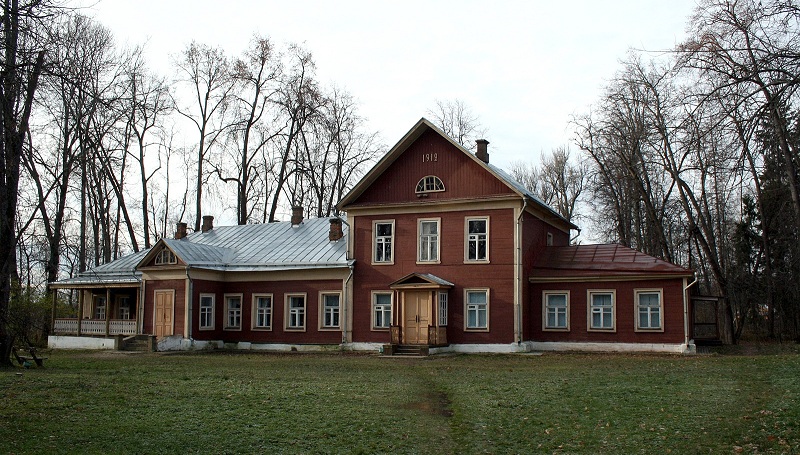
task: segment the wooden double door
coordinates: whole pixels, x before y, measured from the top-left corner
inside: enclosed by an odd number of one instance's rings
[[[156,290],[154,296],[155,303],[154,308],[154,335],[157,337],[171,336],[174,332],[174,326],[173,322],[174,314],[174,290]]]
[[[404,291],[402,294],[403,310],[402,323],[402,343],[411,345],[422,344],[428,344],[430,337],[429,332],[432,316],[432,292],[428,291]]]

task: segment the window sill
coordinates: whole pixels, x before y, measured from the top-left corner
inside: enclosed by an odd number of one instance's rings
[[[250,329],[253,331],[262,332],[269,332],[273,330],[272,327],[254,327]]]
[[[242,328],[240,327],[224,327],[223,330],[226,331],[242,331]]]
[[[394,265],[394,261],[390,261],[392,262],[371,262],[371,265],[376,266],[387,266]]]
[[[661,328],[636,328],[635,331],[637,333],[663,333],[664,331],[663,327]]]
[[[570,329],[568,328],[543,328],[542,331],[547,332],[570,332]]]
[[[283,329],[286,332],[305,332],[307,328],[303,327],[292,327],[290,328],[288,327]]]
[[[487,260],[464,260],[464,264],[490,264],[490,262],[487,258]]]
[[[318,331],[325,332],[336,332],[341,331],[341,328],[339,327],[322,327],[318,328]]]
[[[606,333],[616,333],[616,329],[615,327],[613,328],[589,328],[588,327],[587,332]]]

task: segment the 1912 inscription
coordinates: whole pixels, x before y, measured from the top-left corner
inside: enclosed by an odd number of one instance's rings
[[[437,162],[438,160],[438,154],[436,153],[427,153],[422,155],[422,161],[423,163],[428,162]]]

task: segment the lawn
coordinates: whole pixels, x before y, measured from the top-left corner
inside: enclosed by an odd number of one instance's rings
[[[21,453],[633,453],[800,453],[800,355],[792,353],[745,355],[708,355],[686,356],[567,354],[522,355],[460,355],[415,359],[388,359],[367,355],[341,354],[277,354],[247,353],[143,354],[54,351],[43,368],[0,370],[0,452]]]

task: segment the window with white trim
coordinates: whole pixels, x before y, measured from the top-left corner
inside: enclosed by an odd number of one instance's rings
[[[418,243],[418,262],[438,262],[439,258],[439,229],[440,219],[421,219],[418,223],[418,230],[419,234]]]
[[[391,326],[392,316],[392,305],[393,293],[389,292],[373,292],[372,297],[372,329],[387,329]]]
[[[446,191],[443,182],[438,177],[431,175],[424,177],[418,182],[414,192],[419,193],[437,192]]]
[[[636,322],[636,330],[651,331],[663,330],[663,320],[662,322],[663,306],[662,292],[659,288],[658,290],[634,290],[637,311]]]
[[[241,330],[242,318],[242,297],[241,293],[236,295],[225,295],[225,310],[226,316],[225,329],[236,330]]]
[[[340,309],[341,293],[337,292],[326,292],[320,294],[321,309],[320,314],[322,315],[321,328],[326,329],[334,329],[340,327]]]
[[[615,291],[592,291],[588,291],[589,313],[589,325],[588,323],[589,330],[612,331],[615,329]]]
[[[177,264],[177,259],[174,253],[168,248],[165,247],[160,250],[156,256],[154,261],[155,265],[173,264]]]
[[[447,326],[448,322],[448,293],[445,291],[438,291],[438,318],[439,326]]]
[[[465,330],[488,330],[488,319],[489,293],[489,289],[473,290],[465,290]]]
[[[199,299],[199,330],[210,330],[214,329],[214,312],[215,294],[200,294]]]
[[[375,221],[373,224],[373,231],[374,235],[373,244],[373,263],[393,263],[393,256],[394,220],[389,221]]]
[[[545,291],[543,294],[544,305],[543,306],[543,330],[552,330],[569,331],[569,291]]]
[[[488,261],[488,236],[489,222],[488,218],[467,218],[465,223],[466,235],[466,250],[465,261]]]
[[[252,298],[253,300],[253,321],[252,328],[258,330],[272,330],[273,310],[273,294],[253,294]]]
[[[306,310],[306,294],[286,294],[286,324],[285,326],[287,330],[305,330]]]

